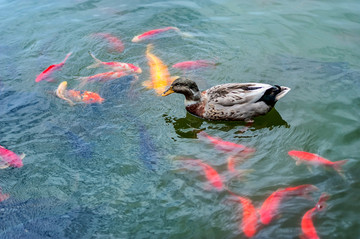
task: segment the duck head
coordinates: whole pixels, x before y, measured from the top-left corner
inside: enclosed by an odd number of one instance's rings
[[[162,96],[166,96],[171,94],[174,93],[179,93],[184,95],[186,99],[186,102],[191,103],[191,102],[195,103],[200,101],[201,99],[201,95],[197,85],[194,81],[188,79],[186,78],[180,77],[176,79],[175,79],[171,85],[162,95]]]
[[[288,87],[276,85],[274,85],[274,86],[266,90],[266,91],[262,97],[258,100],[258,102],[261,101],[265,102],[268,105],[273,107],[277,101],[288,93],[291,89]]]

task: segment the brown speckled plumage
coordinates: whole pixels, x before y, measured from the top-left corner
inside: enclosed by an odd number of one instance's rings
[[[204,91],[200,94],[195,82],[185,78],[179,78],[174,81],[169,89],[163,95],[169,95],[168,91],[184,94],[186,99],[185,102],[187,111],[202,118],[213,120],[230,120],[234,121],[238,120],[245,121],[251,121],[255,116],[264,115],[270,111],[278,100],[286,94],[290,89],[288,87],[257,83],[231,83],[213,86],[209,89]]]

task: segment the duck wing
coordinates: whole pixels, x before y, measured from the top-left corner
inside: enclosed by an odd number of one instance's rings
[[[206,93],[209,104],[218,104],[224,106],[231,106],[241,104],[253,103],[259,100],[269,88],[272,88],[272,86],[268,84],[254,83],[229,83],[215,86],[207,90]]]

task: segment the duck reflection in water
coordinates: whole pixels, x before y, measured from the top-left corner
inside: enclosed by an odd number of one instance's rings
[[[290,126],[281,116],[274,107],[268,114],[264,116],[260,116],[256,117],[255,122],[250,125],[252,126],[248,128],[247,123],[239,121],[211,121],[202,119],[191,114],[187,112],[186,117],[178,118],[170,116],[165,114],[163,115],[165,122],[173,124],[175,131],[180,138],[197,138],[197,133],[201,131],[206,129],[206,127],[202,126],[204,122],[212,123],[212,127],[222,131],[228,131],[240,127],[239,132],[242,133],[247,130],[255,131],[264,128],[269,128],[270,130],[278,126],[283,126],[289,128]]]

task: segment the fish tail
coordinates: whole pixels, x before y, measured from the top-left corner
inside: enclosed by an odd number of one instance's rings
[[[90,56],[95,60],[95,63],[88,66],[87,69],[93,68],[97,68],[97,67],[101,66],[102,61],[97,58],[89,51]]]
[[[175,27],[171,28],[175,31],[181,36],[185,38],[192,38],[194,37],[193,34],[192,34],[188,32],[182,32],[179,28]]]
[[[72,52],[69,52],[66,56],[62,63],[65,63],[67,59],[71,56]]]
[[[81,89],[86,85],[88,81],[88,77],[79,77],[78,80],[80,80],[79,86],[77,86]]]
[[[342,165],[343,165],[349,160],[342,160],[334,162],[333,167],[342,177],[343,175]]]
[[[209,136],[206,132],[202,131],[196,134],[198,135],[196,136],[200,136],[200,138],[204,139],[208,139]]]
[[[147,54],[151,53],[149,52],[152,51],[154,47],[153,48],[153,44],[149,44],[147,45],[146,54]]]

